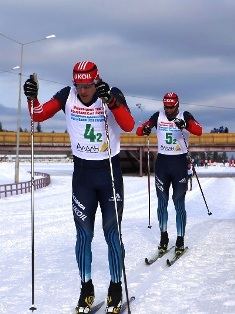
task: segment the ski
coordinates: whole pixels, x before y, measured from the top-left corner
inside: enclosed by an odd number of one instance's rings
[[[146,265],[150,265],[152,264],[162,257],[167,253],[173,248],[175,247],[173,246],[171,247],[165,251],[163,252],[158,252],[155,257],[151,258],[152,259],[145,258],[145,261]]]
[[[172,266],[184,253],[188,250],[188,246],[187,248],[186,246],[183,252],[179,254],[175,254],[175,255],[171,260],[169,259],[168,258],[166,262],[168,266]]]
[[[93,306],[92,307],[91,311],[88,313],[94,314],[98,312],[103,305],[104,305],[105,301],[103,301]],[[78,312],[78,308],[77,307],[75,308],[76,314],[82,313],[83,312]]]
[[[128,302],[126,300],[122,305],[121,311],[119,312],[120,314],[124,313],[128,306]],[[135,300],[135,296],[133,296],[129,298],[129,303],[130,305],[132,301],[133,302]]]
[[[104,305],[105,301],[103,301],[99,303],[94,306],[92,306],[92,308],[90,312],[88,313],[94,314],[98,312],[101,308]],[[119,312],[120,314],[124,313],[127,308],[127,301],[125,301],[122,305],[120,312]],[[129,304],[136,299],[135,298],[134,296],[133,296],[129,298]],[[77,314],[79,314],[77,306],[75,309],[76,313]]]
[[[99,303],[92,307],[91,313],[94,314],[99,311],[99,310],[105,303],[105,301],[103,301]]]

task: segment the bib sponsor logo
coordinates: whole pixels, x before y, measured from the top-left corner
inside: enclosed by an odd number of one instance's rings
[[[174,147],[172,146],[167,146],[161,145],[161,150],[164,151],[174,151]]]
[[[181,149],[179,145],[173,146],[167,146],[161,145],[160,149],[163,151],[181,151]]]
[[[80,145],[78,142],[77,146],[77,150],[80,152],[87,153],[99,153],[99,149],[98,147],[94,145],[90,146]]]

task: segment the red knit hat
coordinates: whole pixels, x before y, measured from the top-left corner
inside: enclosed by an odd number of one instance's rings
[[[93,83],[95,79],[96,80],[99,80],[99,76],[97,66],[93,62],[89,61],[81,61],[77,63],[76,63],[73,69],[73,79],[75,84],[86,84]]]
[[[176,94],[172,92],[168,93],[166,93],[163,98],[163,102],[164,106],[170,106],[168,107],[172,106],[173,107],[179,104],[179,99],[177,95],[178,94]]]

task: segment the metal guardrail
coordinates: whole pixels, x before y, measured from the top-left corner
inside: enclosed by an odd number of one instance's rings
[[[4,197],[22,194],[26,193],[31,192],[31,181],[28,181],[24,182],[9,184],[0,185],[0,199]],[[49,185],[51,181],[50,179],[50,175],[46,173],[36,172],[34,172],[34,175],[38,176],[42,176],[42,178],[36,179],[34,181],[34,190],[45,187]]]

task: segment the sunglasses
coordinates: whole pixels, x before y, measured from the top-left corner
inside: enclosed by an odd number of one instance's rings
[[[164,109],[172,109],[170,110],[175,109],[176,105],[172,106],[165,106],[164,104]]]
[[[73,84],[77,87],[75,88],[82,89],[80,88],[89,89],[94,85],[96,84],[93,82],[92,83],[84,84]]]

